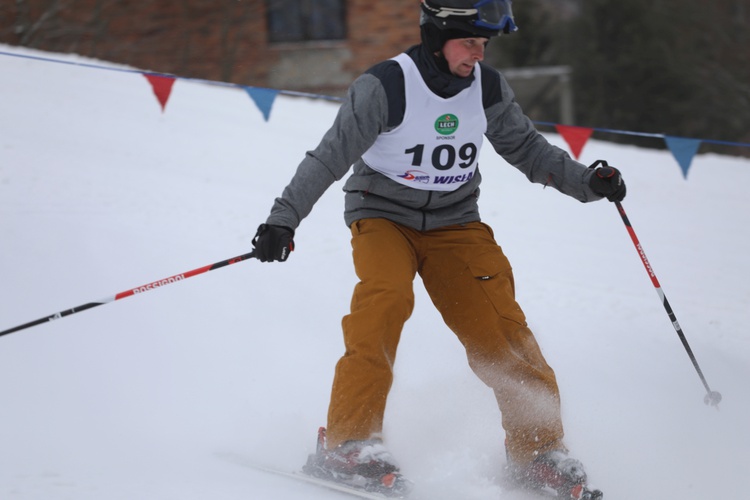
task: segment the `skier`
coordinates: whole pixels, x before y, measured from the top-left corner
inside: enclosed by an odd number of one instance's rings
[[[317,452],[309,457],[305,472],[394,496],[404,495],[409,486],[382,440],[383,419],[400,333],[414,306],[413,281],[418,272],[436,308],[466,349],[469,364],[478,377],[493,390],[502,415],[509,476],[521,486],[556,492],[561,499],[601,498],[601,492],[589,489],[582,463],[570,457],[563,441],[559,391],[554,373],[545,360],[515,298],[511,267],[489,226],[481,221],[477,203],[481,178],[477,163],[484,135],[497,153],[531,180],[584,202],[602,199],[621,201],[627,192],[619,170],[611,167],[589,169],[543,139],[515,101],[513,92],[500,73],[482,62],[489,38],[517,31],[509,0],[421,0],[421,43],[392,59],[376,64],[353,82],[333,124],[314,151],[308,152],[253,239],[255,256],[263,262],[287,260],[294,247],[294,232],[329,186],[353,170],[345,185],[345,221],[352,233],[353,262],[359,281],[354,290],[350,313],[342,319],[345,353],[336,366],[326,427],[319,431]]]

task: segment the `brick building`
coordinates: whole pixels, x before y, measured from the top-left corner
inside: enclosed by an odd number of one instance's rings
[[[419,0],[185,0],[19,0],[0,3],[0,42],[58,52],[72,53],[129,65],[141,69],[190,77],[233,82],[239,84],[301,91],[340,94],[357,75],[379,60],[391,57],[418,40]]]

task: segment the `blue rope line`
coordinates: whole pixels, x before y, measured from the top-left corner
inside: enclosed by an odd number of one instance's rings
[[[88,63],[62,60],[38,56],[11,53],[0,51],[0,55],[54,63],[71,65],[94,69],[152,76],[157,76],[171,78],[205,84],[225,87],[242,89],[247,88],[264,88],[258,87],[246,86],[234,83],[179,76],[167,73],[156,72],[132,69],[112,67]],[[314,98],[341,102],[344,98],[302,92],[283,90],[278,90],[279,94],[292,96]]]
[[[664,134],[653,133],[637,132],[613,129],[605,128],[591,127],[592,130],[600,132],[635,136],[650,137],[663,139],[668,136]],[[731,146],[750,147],[750,143],[744,143],[718,140],[681,137],[679,138],[691,139],[703,142]],[[558,124],[553,122],[533,121],[534,124],[538,125],[554,127],[561,124]],[[579,127],[582,128],[589,128],[587,127]],[[672,137],[679,137],[677,136],[669,136]]]
[[[172,74],[131,69],[112,67],[88,63],[62,60],[38,56],[12,53],[0,51],[0,55],[63,64],[95,69],[153,76],[159,76],[218,86],[243,89],[251,87],[233,83],[179,76]],[[343,102],[344,98],[318,94],[285,90],[276,90],[282,95],[320,99],[337,102]],[[657,138],[666,138],[665,134],[639,132],[593,127],[592,130],[606,133]],[[685,139],[691,139],[713,144],[731,146],[750,147],[750,143],[746,143],[718,140],[681,137]],[[555,127],[560,124],[542,121],[531,121],[536,125]]]

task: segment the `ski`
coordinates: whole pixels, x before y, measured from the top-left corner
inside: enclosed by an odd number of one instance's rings
[[[581,487],[573,490],[569,498],[572,500],[603,500],[603,494],[600,490],[594,489],[590,489],[582,485]],[[539,496],[545,498],[555,498],[563,500],[566,500],[565,497],[561,497],[559,493],[551,489],[548,490],[544,489],[542,490],[526,490],[538,495]]]
[[[603,500],[604,498],[602,491],[595,489],[591,489],[586,486],[582,485],[571,490],[570,495],[563,495],[551,488],[542,488],[538,489],[520,486],[514,486],[512,489],[530,494],[540,499],[576,500]]]
[[[226,453],[217,453],[216,456],[237,465],[250,468],[262,472],[288,478],[321,488],[347,495],[354,498],[381,500],[412,500],[414,496],[390,496],[358,488],[326,479],[313,476],[301,471],[294,471],[284,470],[258,463],[246,456],[228,452]],[[516,485],[510,487],[511,491],[522,492],[539,499],[578,500],[603,500],[602,491],[584,486],[571,492],[571,497],[563,496],[551,488],[538,489],[528,488]]]
[[[558,490],[550,486],[531,485],[521,481],[506,469],[502,482],[512,491],[516,491],[523,492],[540,499],[577,500],[604,500],[603,492],[586,484],[581,484],[569,486],[569,491],[566,487]]]
[[[323,479],[312,476],[300,471],[288,471],[260,464],[244,456],[232,453],[217,453],[216,456],[238,465],[251,468],[255,470],[288,478],[347,495],[358,498],[381,500],[389,500],[395,498],[405,498],[403,497],[391,497],[374,492],[370,492],[330,480]]]

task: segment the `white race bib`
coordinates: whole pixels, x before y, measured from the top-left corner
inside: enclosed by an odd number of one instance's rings
[[[405,53],[392,59],[399,63],[404,74],[406,108],[402,123],[391,131],[379,135],[376,141],[361,157],[369,167],[399,183],[416,189],[439,191],[453,191],[475,176],[480,151],[487,124],[482,102],[481,76],[479,63],[475,65],[474,80],[470,86],[452,97],[445,99],[434,94],[426,85],[412,59]]]

